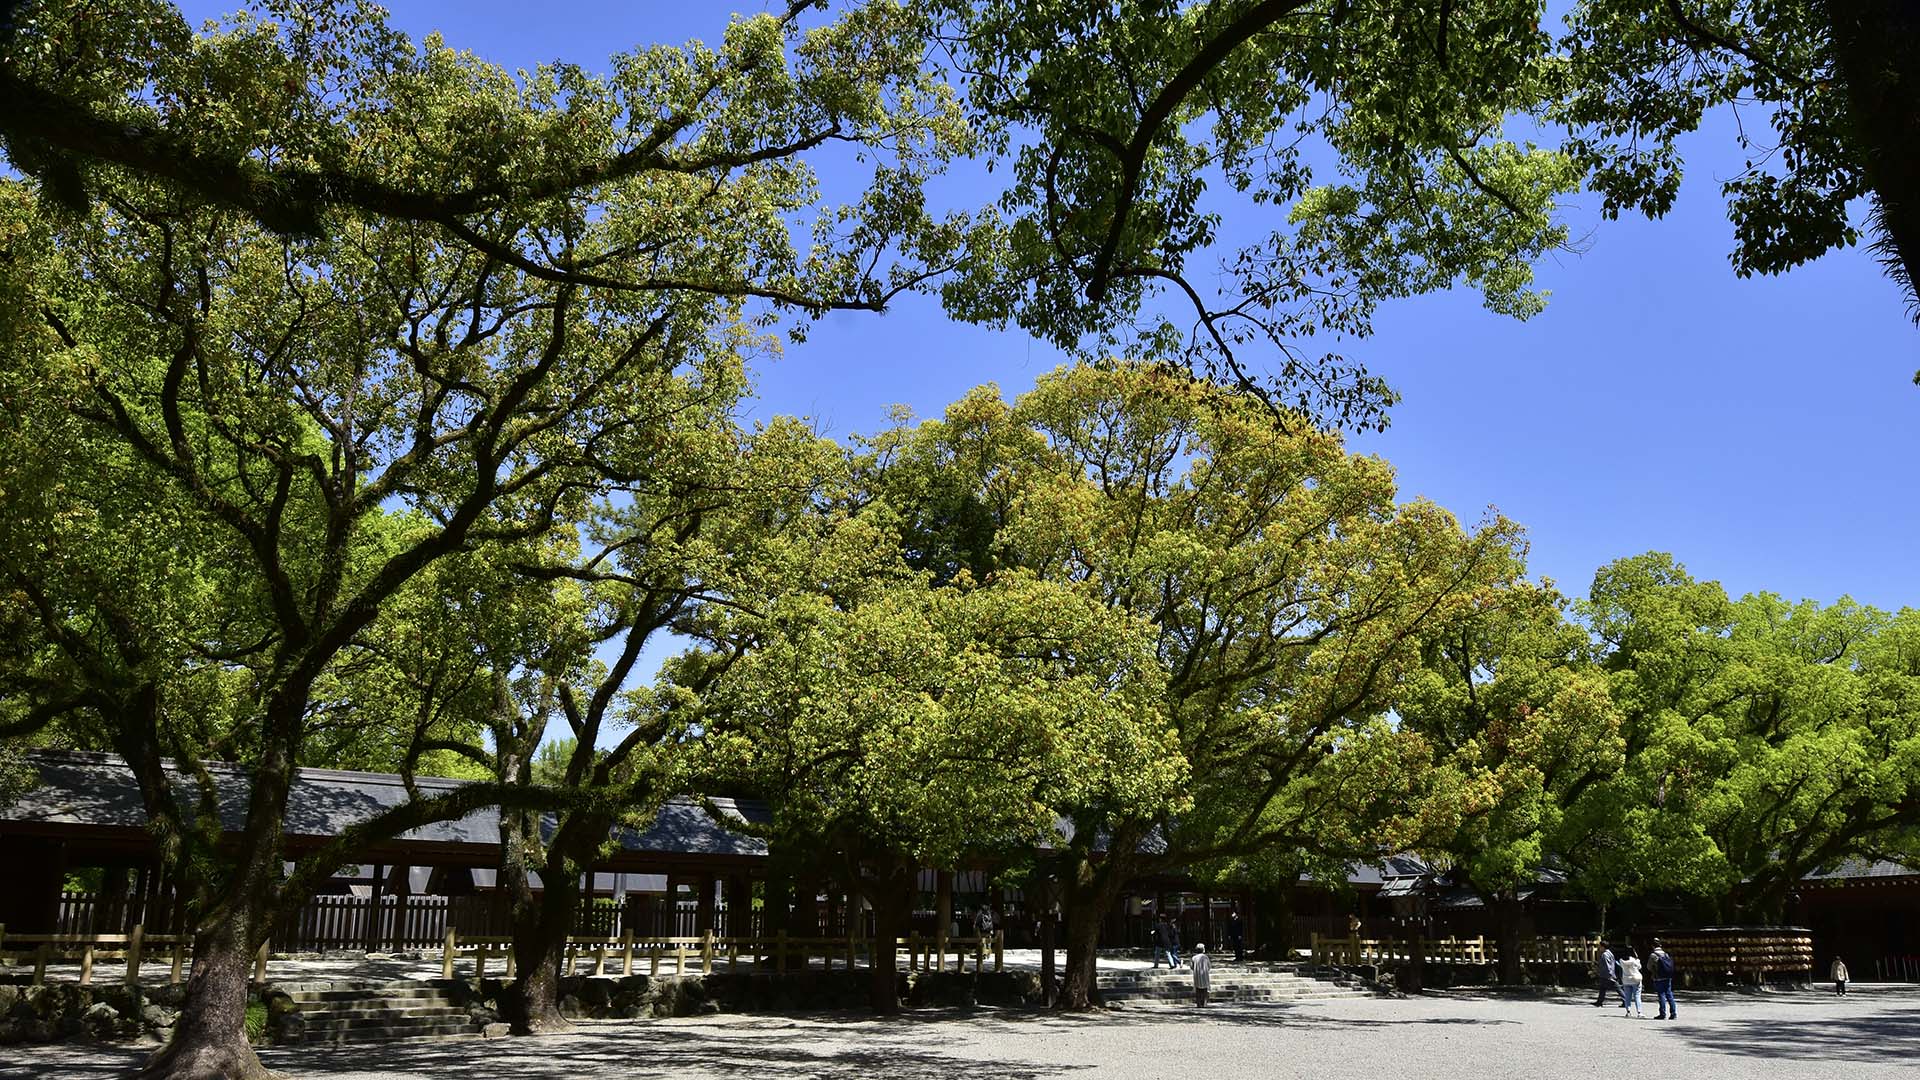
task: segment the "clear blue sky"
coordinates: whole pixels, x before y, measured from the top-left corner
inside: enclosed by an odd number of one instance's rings
[[[1883,607],[1920,606],[1920,505],[1913,496],[1920,459],[1920,337],[1894,288],[1862,249],[1841,252],[1778,279],[1737,280],[1725,259],[1732,240],[1717,186],[1741,164],[1726,121],[1689,145],[1689,173],[1677,210],[1662,222],[1608,221],[1577,207],[1568,220],[1589,248],[1541,266],[1540,282],[1554,293],[1545,314],[1523,324],[1489,314],[1471,293],[1437,295],[1391,306],[1378,317],[1376,336],[1350,346],[1405,396],[1386,433],[1354,440],[1397,466],[1404,495],[1427,495],[1471,522],[1491,505],[1529,527],[1532,566],[1574,595],[1584,593],[1595,569],[1613,558],[1653,549],[1673,551],[1699,577],[1721,580],[1734,594],[1761,589],[1827,601],[1844,594]],[[892,402],[931,415],[975,383],[994,381],[1013,395],[1059,359],[1018,332],[999,333],[948,323],[932,303],[914,300],[883,316],[839,314],[759,373],[760,414],[810,414],[835,436],[877,428]],[[513,68],[559,58],[600,69],[609,52],[694,37],[717,41],[730,10],[761,10],[759,0],[564,4],[391,0],[395,25],[417,35],[439,28],[450,43]],[[196,18],[236,6],[194,0],[186,8]],[[1226,238],[1262,231],[1260,222],[1227,222]]]

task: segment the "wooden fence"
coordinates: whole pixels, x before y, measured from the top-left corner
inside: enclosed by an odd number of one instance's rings
[[[32,986],[44,986],[48,964],[55,962],[80,962],[79,984],[92,984],[95,963],[100,960],[116,959],[125,961],[124,981],[129,987],[138,983],[142,966],[147,962],[168,962],[170,984],[178,984],[192,952],[189,936],[176,934],[146,934],[143,925],[136,924],[125,934],[8,934],[0,924],[0,963],[16,965],[29,961],[33,964]],[[255,960],[255,981],[264,981],[268,945],[262,946]]]
[[[1409,963],[1412,959],[1416,939],[1426,962],[1479,965],[1492,964],[1498,961],[1498,946],[1484,937],[1464,938],[1411,939],[1345,937],[1324,937],[1316,933],[1311,938],[1311,956],[1315,964],[1349,966]],[[1599,938],[1539,937],[1520,942],[1521,962],[1530,965],[1593,964],[1602,946]]]
[[[830,971],[838,961],[849,971],[863,962],[871,968],[878,939],[853,936],[842,938],[789,936],[783,931],[771,937],[722,937],[712,933],[696,936],[640,937],[628,932],[616,939],[589,935],[569,936],[562,962],[562,975],[577,974],[583,961],[591,961],[590,974],[607,975],[611,961],[622,975],[639,974],[638,964],[644,960],[649,976],[659,976],[663,960],[673,960],[673,974],[690,974],[696,963],[701,974],[711,974],[722,964],[728,972],[739,970],[744,960],[749,970],[783,973],[790,969],[804,970],[817,958]],[[950,957],[956,971],[964,971],[970,956],[976,972],[985,970],[989,956],[995,972],[1004,970],[1005,931],[986,937],[925,937],[917,934],[891,940],[897,958],[905,950],[907,971],[946,970]],[[449,928],[442,944],[442,978],[455,978],[457,960],[473,959],[475,978],[485,978],[490,960],[504,961],[503,979],[516,975],[510,936],[465,936]]]

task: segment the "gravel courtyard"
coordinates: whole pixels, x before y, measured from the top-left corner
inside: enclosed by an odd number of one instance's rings
[[[963,1075],[1028,1080],[1056,1077],[1332,1078],[1449,1077],[1527,1080],[1645,1075],[1710,1080],[1843,1076],[1851,1080],[1913,1076],[1920,1057],[1920,987],[1875,987],[1843,1001],[1818,992],[1684,998],[1679,1022],[1631,1021],[1576,997],[1523,1001],[1469,995],[1209,1008],[1142,1006],[1097,1016],[1062,1016],[997,1010],[914,1014],[887,1022],[853,1015],[802,1018],[725,1016],[681,1020],[584,1022],[576,1033],[539,1039],[398,1044],[267,1052],[264,1061],[293,1077],[332,1080],[426,1080],[457,1075],[514,1080],[583,1080],[602,1077],[809,1078],[895,1077],[925,1080]],[[91,1046],[0,1049],[0,1078],[103,1078],[123,1075],[145,1052]]]

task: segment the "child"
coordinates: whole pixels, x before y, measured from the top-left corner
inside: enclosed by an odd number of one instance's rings
[[[1196,943],[1190,962],[1197,1005],[1201,1007],[1206,1007],[1210,981],[1210,960],[1206,952],[1204,943]]]
[[[1849,971],[1843,959],[1836,955],[1831,963],[1830,976],[1835,985],[1835,993],[1840,996],[1845,996],[1847,992],[1847,983],[1849,979]]]
[[[1641,970],[1641,962],[1630,945],[1623,950],[1623,958],[1619,961],[1620,979],[1620,987],[1623,1003],[1623,1015],[1629,1014],[1637,1018],[1645,1018],[1641,1006],[1641,994],[1643,978]]]

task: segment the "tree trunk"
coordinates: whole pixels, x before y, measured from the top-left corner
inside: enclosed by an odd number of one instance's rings
[[[1846,90],[1853,138],[1876,200],[1871,225],[1878,234],[1874,245],[1892,277],[1905,288],[1907,299],[1920,310],[1914,287],[1920,278],[1920,7],[1908,0],[1825,0],[1824,5],[1832,32],[1834,58]]]
[[[193,962],[182,1007],[168,1043],[153,1055],[139,1075],[150,1080],[258,1080],[280,1076],[263,1067],[247,1039],[244,1019],[249,995],[249,977],[255,949],[247,926],[252,915],[250,908],[233,910],[196,931],[193,946]]]
[[[525,1035],[564,1031],[572,1026],[559,1010],[559,965],[563,956],[579,897],[578,876],[550,865],[542,876],[543,891],[522,901],[517,898],[513,908],[513,952],[517,969],[516,978],[503,995],[504,1012],[514,1034]]]
[[[213,902],[195,929],[193,961],[182,1006],[168,1044],[154,1054],[139,1075],[156,1080],[248,1080],[278,1076],[261,1065],[246,1037],[245,1020],[254,951],[268,938],[279,901],[285,810],[293,776],[293,738],[298,733],[306,698],[304,686],[285,686],[269,703],[267,729],[278,737],[266,740],[251,775],[245,831],[227,878],[211,886],[203,881],[194,893]]]
[[[1122,832],[1110,841],[1108,858],[1096,867],[1087,853],[1075,852],[1077,857],[1069,868],[1065,892],[1067,952],[1066,971],[1058,1007],[1069,1010],[1087,1010],[1098,1004],[1097,967],[1097,947],[1105,917],[1117,899],[1121,884],[1130,876],[1131,862],[1120,854],[1138,839],[1131,834]]]
[[[1519,897],[1503,894],[1490,899],[1496,917],[1497,979],[1504,985],[1519,985],[1525,983],[1525,971],[1521,956],[1523,907]]]
[[[910,912],[911,896],[915,875],[904,861],[895,861],[881,867],[879,875],[871,884],[870,899],[874,908],[875,929],[870,960],[870,1005],[876,1014],[893,1015],[900,1011],[899,983],[894,942],[907,934]]]

